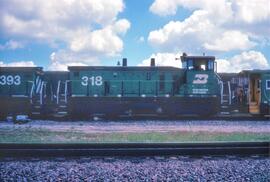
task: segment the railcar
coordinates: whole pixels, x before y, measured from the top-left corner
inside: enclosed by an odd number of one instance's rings
[[[165,67],[159,67],[155,66],[154,58],[151,61],[151,66],[145,67],[141,67],[127,66],[127,60],[123,58],[123,65],[118,67],[92,66],[77,66],[69,67],[69,83],[68,112],[71,116],[78,117],[87,117],[95,115],[109,116],[130,115],[166,115],[170,116],[185,115],[211,115],[215,114],[219,111],[220,97],[220,88],[215,65],[215,58],[211,56],[187,56],[185,55],[181,57],[183,68]]]
[[[239,73],[216,73],[216,66],[215,57],[211,56],[188,56],[184,53],[181,57],[182,64],[182,68],[155,66],[155,60],[151,58],[151,64],[148,66],[127,66],[127,59],[124,58],[121,66],[74,66],[68,67],[68,71],[64,72],[43,71],[41,67],[0,67],[0,116],[2,120],[8,116],[26,115],[32,118],[44,119],[49,118],[55,119],[66,118],[73,118],[75,119],[84,118],[88,119],[97,116],[112,118],[124,116],[161,116],[177,117],[186,116],[246,116],[250,117],[255,116],[263,116],[270,117],[270,70],[245,70]]]
[[[22,114],[27,115],[32,115],[36,114],[35,109],[40,110],[42,104],[43,91],[44,83],[42,79],[43,71],[42,73],[42,68],[38,67],[0,67],[0,118],[2,119],[8,116],[14,116]]]
[[[238,73],[221,73],[219,74],[223,83],[221,97],[221,113],[229,115],[234,114],[249,114],[253,116],[264,116],[269,117],[270,113],[270,70],[245,70]]]

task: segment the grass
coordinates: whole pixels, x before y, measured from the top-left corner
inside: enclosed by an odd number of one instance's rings
[[[83,143],[106,142],[196,142],[203,141],[201,142],[212,141],[270,141],[270,133],[246,133],[242,132],[222,133],[196,132],[159,132],[137,133],[90,133],[85,133],[70,131],[72,130],[59,132],[42,129],[5,129],[0,129],[0,143],[4,143],[8,142],[13,143]]]

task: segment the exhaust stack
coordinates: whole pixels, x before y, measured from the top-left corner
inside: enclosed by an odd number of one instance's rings
[[[122,65],[123,67],[127,67],[127,58],[123,58],[122,61]]]
[[[151,61],[150,66],[153,67],[155,66],[155,58],[151,58]]]

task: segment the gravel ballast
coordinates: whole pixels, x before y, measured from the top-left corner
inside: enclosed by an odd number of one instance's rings
[[[206,132],[240,132],[265,133],[269,133],[270,129],[270,121],[237,121],[203,120],[199,120],[191,121],[193,120],[179,121],[180,120],[172,121],[148,120],[142,120],[108,121],[72,121],[74,122],[67,121],[63,121],[35,120],[31,121],[31,122],[21,125],[14,124],[10,122],[6,122],[0,121],[0,129],[18,130],[21,129],[46,129],[52,131],[76,131],[86,133],[100,133],[123,132],[131,132],[138,133],[136,132],[169,131]]]
[[[197,159],[192,159],[180,157],[167,157],[169,158],[158,157],[154,158],[89,158],[71,159],[57,158],[59,159],[42,160],[32,159],[15,161],[11,160],[4,160],[0,161],[0,181],[257,181],[270,181],[270,158],[213,158],[207,159],[203,158]]]

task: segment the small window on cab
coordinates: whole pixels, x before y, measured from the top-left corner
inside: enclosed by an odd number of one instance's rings
[[[191,59],[189,59],[187,63],[187,66],[188,70],[194,69],[193,60]]]

